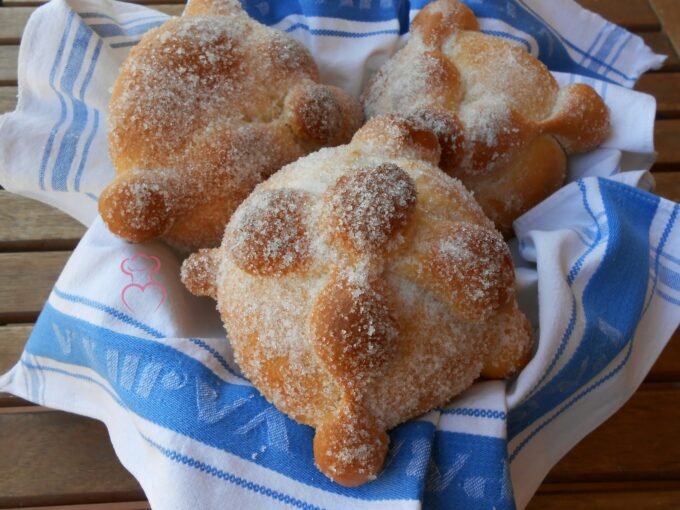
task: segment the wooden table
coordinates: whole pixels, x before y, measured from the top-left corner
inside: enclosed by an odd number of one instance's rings
[[[680,509],[680,335],[678,331],[639,390],[620,411],[573,449],[550,473],[528,508],[535,509]],[[99,422],[30,404],[15,397],[0,393],[0,508],[36,507],[87,510],[135,510],[149,508],[141,488],[115,457],[104,426]],[[0,372],[6,371],[17,360],[46,297],[85,228],[53,208],[0,191]],[[657,183],[657,194],[680,202],[680,0],[581,0],[585,6],[642,36],[655,51],[670,55],[662,70],[646,74],[636,88],[657,98],[656,146],[660,156],[653,170]],[[13,110],[16,102],[16,60],[22,29],[39,0],[0,0],[0,113]],[[184,6],[175,0],[154,7],[171,14],[179,14]]]

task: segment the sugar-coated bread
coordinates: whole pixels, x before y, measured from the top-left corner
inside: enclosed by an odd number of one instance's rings
[[[191,250],[219,245],[227,221],[237,206],[257,184],[284,165],[321,147],[347,143],[362,123],[363,115],[359,103],[338,88],[319,84],[318,70],[310,54],[300,43],[283,33],[260,24],[247,15],[236,0],[191,0],[183,16],[172,19],[146,34],[125,60],[112,92],[109,117],[109,147],[117,176],[100,197],[99,211],[112,232],[129,241],[139,242],[162,236],[178,247]]]
[[[595,91],[587,85],[575,84],[560,88],[546,67],[522,47],[501,38],[481,33],[476,17],[468,7],[456,0],[439,0],[428,5],[414,18],[408,44],[391,58],[368,85],[363,96],[364,111],[368,118],[383,114],[397,114],[409,117],[436,134],[442,147],[440,166],[447,173],[458,178],[471,190],[486,213],[505,234],[509,234],[513,220],[560,187],[565,179],[567,154],[589,151],[601,144],[609,135],[609,120],[607,107]]]
[[[292,418],[315,428],[314,453],[318,468],[333,480],[350,487],[374,479],[382,468],[389,442],[386,430],[449,401],[481,375],[501,379],[523,367],[531,353],[532,331],[525,316],[519,311],[514,292],[514,269],[508,248],[500,234],[462,184],[436,167],[441,152],[435,135],[393,115],[374,118],[355,134],[351,144],[315,152],[283,168],[257,187],[232,215],[220,248],[202,250],[189,257],[182,266],[182,279],[192,293],[215,297],[240,368],[269,401]]]

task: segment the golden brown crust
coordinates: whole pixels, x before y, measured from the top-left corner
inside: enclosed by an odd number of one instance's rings
[[[475,193],[485,211],[506,235],[510,233],[512,222],[520,215],[548,196],[564,180],[566,159],[556,154],[547,138],[555,139],[567,154],[593,150],[609,136],[609,117],[606,105],[592,88],[581,83],[560,89],[547,67],[520,47],[500,38],[481,33],[473,12],[457,0],[439,0],[426,6],[414,19],[409,43],[391,58],[370,82],[363,94],[364,110],[368,118],[385,114],[397,114],[412,119],[421,129],[429,129],[436,134],[442,149],[439,166],[450,175],[458,178]]]
[[[102,217],[113,233],[133,242],[139,242],[162,235],[167,229],[171,221],[169,207],[168,190],[163,179],[151,173],[130,173],[124,179],[118,178],[106,187],[100,197],[99,207]]]
[[[315,462],[319,469],[336,482],[351,487],[360,485],[376,478],[382,467],[388,450],[389,438],[385,432],[371,415],[362,410],[349,410],[345,407],[340,407],[338,411],[327,415],[317,427],[314,439],[313,447]]]
[[[390,115],[385,115],[373,119],[365,124],[355,135],[352,141],[367,146],[377,154],[390,158],[405,157],[424,160],[436,164],[440,157],[441,151],[437,138],[430,130],[424,129],[410,120]]]
[[[422,37],[426,44],[433,46],[437,46],[441,44],[443,39],[455,31],[470,30],[475,31],[479,31],[479,25],[475,15],[466,5],[458,2],[449,2],[448,5],[444,4],[438,5],[435,3],[429,4],[429,8],[423,9],[412,22],[411,32]]]
[[[363,115],[359,104],[340,89],[319,84],[318,71],[311,56],[302,44],[282,33],[259,24],[247,16],[235,0],[191,0],[184,16],[172,19],[146,34],[132,50],[123,65],[112,92],[109,120],[109,147],[117,178],[106,191],[99,210],[112,232],[135,243],[163,235],[171,244],[187,249],[219,245],[225,223],[237,206],[257,184],[286,163],[321,147],[347,142],[362,122]],[[158,196],[132,190],[128,182],[146,174],[144,182],[162,187],[163,217],[155,218],[152,213],[160,211]],[[145,204],[146,195],[154,200]]]
[[[331,240],[338,243],[344,250],[358,254],[374,252],[381,250],[400,228],[405,226],[416,202],[416,189],[413,180],[395,164],[387,163],[373,168],[362,168],[352,173],[341,176],[325,194],[328,212],[324,220],[327,224]]]
[[[214,294],[241,369],[268,400],[296,420],[316,428],[314,447],[316,464],[329,478],[346,485],[358,485],[374,478],[382,467],[387,447],[386,430],[450,400],[473,382],[487,365],[489,374],[510,374],[519,369],[524,355],[531,350],[531,333],[514,297],[514,273],[507,245],[462,184],[436,168],[431,157],[438,153],[436,136],[394,116],[371,119],[346,146],[321,150],[283,168],[262,184],[240,206],[228,225],[221,249],[209,255],[220,263],[200,264],[191,257],[183,266],[182,279],[191,291]],[[232,246],[240,244],[258,255],[262,246],[276,245],[278,253],[304,253],[304,262],[272,274],[257,273],[239,259]],[[273,218],[274,227],[241,228],[241,218]],[[280,211],[289,207],[292,226],[280,226]],[[206,284],[205,267],[211,268],[213,285]],[[263,197],[276,195],[281,201],[266,201]],[[247,239],[237,239],[235,232],[241,232]],[[305,238],[304,250],[296,247]],[[304,195],[304,207],[297,206]]]
[[[610,129],[607,109],[598,94],[590,86],[583,84],[572,84],[562,89],[559,94],[555,111],[552,116],[543,123],[544,130],[554,135],[567,154],[584,152],[594,149],[609,135]]]
[[[419,127],[433,132],[437,137],[438,142],[441,149],[441,155],[439,163],[440,168],[450,174],[457,169],[462,161],[464,144],[465,140],[463,134],[464,128],[458,116],[453,112],[443,109],[423,108],[414,112],[409,116],[409,120]]]
[[[566,177],[567,161],[563,150],[554,137],[543,135],[534,139],[522,154],[499,174],[494,182],[485,175],[466,177],[466,185],[475,190],[475,197],[486,213],[495,223],[498,229],[506,236],[511,235],[513,218],[527,210],[530,204],[537,204],[562,186]],[[499,189],[503,189],[504,193],[499,193]]]
[[[441,301],[449,303],[457,316],[464,320],[473,321],[485,320],[496,310],[508,300],[514,281],[514,274],[512,260],[505,243],[492,232],[477,225],[457,223],[440,233],[425,260],[426,276],[423,281],[438,297]]]
[[[319,293],[311,309],[309,319],[309,335],[320,361],[332,376],[338,380],[347,401],[360,404],[372,379],[380,375],[394,349],[392,343],[398,332],[386,296],[386,286],[375,277],[364,282],[354,283],[336,272]]]
[[[182,281],[191,293],[198,296],[204,296],[215,297],[216,293],[214,277],[218,270],[218,250],[212,249],[202,249],[184,260],[181,269],[181,277]]]
[[[486,360],[481,376],[490,379],[503,379],[515,373],[529,362],[532,353],[531,344],[520,340],[532,334],[531,327],[525,315],[519,310],[516,301],[508,301],[499,311],[497,327],[498,341],[497,347],[490,352]]]
[[[242,9],[240,2],[237,0],[190,0],[184,12],[183,16],[210,15],[218,15],[225,16],[230,14],[237,13]]]
[[[233,217],[227,228],[225,235],[229,240],[228,244],[231,257],[239,268],[253,275],[264,276],[285,274],[286,272],[299,269],[307,259],[309,242],[302,219],[303,210],[308,205],[305,193],[294,190],[267,190],[257,192],[250,202],[251,207],[240,209]]]

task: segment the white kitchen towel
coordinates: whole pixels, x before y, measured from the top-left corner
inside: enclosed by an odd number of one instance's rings
[[[238,371],[212,301],[189,295],[178,280],[180,257],[160,241],[131,245],[112,236],[96,216],[97,196],[113,174],[106,147],[107,102],[119,65],[144,32],[168,18],[150,9],[126,3],[86,0],[55,0],[36,10],[26,27],[19,58],[19,99],[17,110],[0,118],[0,185],[59,207],[90,226],[53,289],[19,363],[0,379],[0,388],[41,404],[97,418],[107,425],[117,456],[141,483],[154,509],[235,508],[367,509],[524,508],[553,463],[626,401],[643,379],[680,320],[680,233],[676,224],[678,206],[637,188],[652,186],[646,170],[653,161],[654,99],[629,89],[641,73],[662,63],[637,37],[566,0],[468,1],[486,31],[515,42],[545,61],[560,82],[586,81],[595,87],[612,110],[612,137],[599,150],[569,159],[569,184],[515,222],[518,240],[513,243],[521,304],[537,329],[538,349],[533,359],[514,382],[479,382],[448,406],[393,429],[384,473],[375,481],[353,490],[333,484],[315,469],[311,450],[313,431],[290,420],[266,402]],[[426,2],[284,0],[247,0],[244,5],[253,17],[291,33],[311,49],[327,82],[338,84],[354,93],[407,36],[409,20]]]

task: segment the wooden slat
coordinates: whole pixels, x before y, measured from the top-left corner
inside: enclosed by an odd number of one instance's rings
[[[30,404],[25,406],[16,406],[11,408],[5,407],[0,409],[0,416],[5,415],[30,414],[43,413],[51,413],[55,411],[53,409],[42,406]]]
[[[0,224],[4,225],[0,232],[0,251],[45,250],[66,250],[73,249],[85,231],[85,227],[74,219],[55,208],[41,203],[37,201],[19,196],[3,190],[0,194]]]
[[[647,0],[626,0],[623,5],[620,0],[576,0],[583,6],[599,14],[608,20],[634,31],[649,30],[658,30],[660,26],[659,20],[650,6]]]
[[[546,479],[549,482],[565,482],[643,480],[680,480],[680,443],[677,439],[678,429],[680,422],[680,390],[654,390],[637,392],[623,408],[587,437],[572,450],[555,466]]]
[[[10,44],[15,45],[19,43],[26,23],[30,15],[35,11],[36,7],[12,7],[10,8],[0,8],[0,44],[8,45]],[[160,4],[158,5],[153,5],[152,8],[172,16],[180,16],[185,6],[181,4]]]
[[[17,87],[13,86],[0,86],[0,115],[6,112],[12,111],[15,109],[17,101]]]
[[[31,7],[13,7],[11,8],[0,8],[0,44],[17,44],[20,39],[27,22],[30,15],[35,9]]]
[[[680,202],[680,171],[676,172],[670,172],[654,173],[653,175],[656,181],[656,187],[654,191],[657,194],[663,197],[676,202]]]
[[[32,325],[12,325],[8,326],[0,326],[0,375],[9,370],[19,359],[32,329]],[[14,407],[30,405],[27,401],[6,393],[0,392],[0,408],[9,407]]]
[[[667,36],[661,32],[641,32],[637,34],[642,37],[645,42],[654,52],[668,56],[661,70],[659,71],[667,72],[680,70],[680,60],[677,54],[673,48]]]
[[[0,323],[25,322],[34,321],[42,307],[50,291],[67,260],[72,252],[30,252],[28,253],[0,253]]]
[[[658,359],[652,368],[646,379],[647,382],[680,382],[680,328],[675,333]]]
[[[18,46],[0,46],[0,86],[12,85],[16,85],[17,79],[17,72]],[[0,12],[4,9],[0,8]]]
[[[656,165],[656,169],[670,169],[676,166],[680,165],[680,119],[661,119],[656,122],[654,133],[655,147],[658,153],[658,157]]]
[[[647,93],[655,97],[657,104],[657,117],[661,118],[680,117],[680,73],[650,73],[642,76],[636,85],[635,89],[639,91]]]
[[[672,491],[649,491],[633,492],[629,490],[618,492],[602,492],[537,494],[527,506],[527,510],[654,510],[666,510],[680,508],[680,490]]]
[[[0,408],[14,407],[14,408],[18,407],[34,405],[32,403],[8,393],[0,393]]]
[[[18,360],[32,329],[32,325],[12,325],[8,326],[0,326],[0,374],[5,372],[11,368]]]
[[[680,3],[676,0],[649,0],[651,6],[660,20],[662,20],[663,31],[667,34],[676,51],[680,53]]]
[[[0,453],[0,507],[58,505],[126,501],[137,501],[145,499],[143,492],[136,481],[121,465],[114,454],[104,425],[91,419],[60,412],[50,411],[33,413],[0,414]]]

